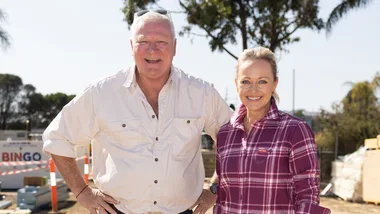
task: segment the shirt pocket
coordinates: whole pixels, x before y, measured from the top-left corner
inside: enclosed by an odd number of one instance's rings
[[[141,120],[139,119],[132,118],[128,118],[118,121],[107,121],[106,124],[106,128],[109,133],[108,132],[107,138],[112,142],[119,145],[129,147],[134,147],[140,143],[144,138],[141,132]]]
[[[257,147],[253,149],[253,160],[255,163],[256,164],[261,165],[266,164],[269,159],[272,155],[272,149],[268,147]]]
[[[173,122],[175,133],[173,136],[172,148],[173,158],[176,159],[181,159],[194,157],[196,153],[199,149],[201,144],[202,122],[200,117],[176,117]]]

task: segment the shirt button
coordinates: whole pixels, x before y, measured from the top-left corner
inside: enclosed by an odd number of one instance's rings
[[[158,141],[158,137],[156,137],[155,140]]]
[[[187,124],[190,124],[190,120],[187,120]]]
[[[153,182],[156,184],[159,182],[156,180]]]
[[[155,117],[155,115],[152,115],[153,120]]]
[[[158,162],[158,158],[155,158],[155,161]]]
[[[153,204],[156,205],[157,203],[157,201],[154,201]]]
[[[126,127],[126,124],[122,124],[122,127]]]

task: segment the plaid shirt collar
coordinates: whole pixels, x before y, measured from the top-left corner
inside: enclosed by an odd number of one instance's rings
[[[232,126],[236,128],[237,127],[243,125],[244,117],[246,116],[247,112],[247,110],[244,104],[241,104],[236,112],[232,117],[229,122],[233,125]],[[263,122],[269,120],[278,120],[280,117],[278,108],[275,100],[272,96],[270,101],[271,103],[269,110],[263,119],[257,121],[259,122]]]

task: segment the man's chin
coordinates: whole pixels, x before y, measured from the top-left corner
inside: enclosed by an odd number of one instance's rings
[[[142,72],[140,70],[139,75],[152,80],[158,80],[163,78],[167,78],[170,72],[168,71],[163,70],[149,69],[150,70],[146,70]]]

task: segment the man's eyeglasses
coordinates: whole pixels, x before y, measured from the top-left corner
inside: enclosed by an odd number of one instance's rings
[[[157,9],[153,10],[145,10],[139,11],[134,14],[134,18],[136,18],[142,16],[147,13],[150,12],[152,12],[159,13],[159,14],[167,16],[170,20],[171,19],[169,11],[168,11],[164,9]]]

